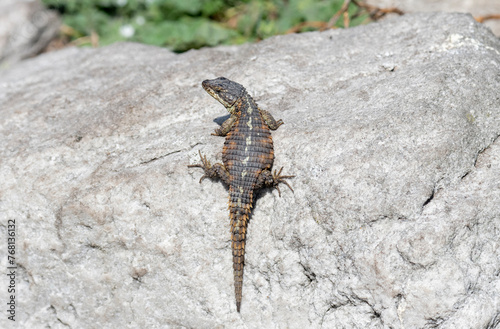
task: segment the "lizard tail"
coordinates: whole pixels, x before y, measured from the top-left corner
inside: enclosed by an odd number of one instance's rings
[[[242,296],[243,274],[244,267],[245,247],[246,232],[251,205],[247,205],[243,207],[232,208],[230,213],[231,219],[231,234],[233,258],[234,280],[235,294],[237,311],[240,312]]]

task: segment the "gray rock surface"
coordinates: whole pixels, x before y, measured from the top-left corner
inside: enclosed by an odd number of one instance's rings
[[[37,55],[56,37],[59,32],[60,21],[58,15],[53,11],[46,9],[39,0],[2,0],[0,3],[0,69],[8,67],[21,60]]]
[[[17,323],[26,328],[500,328],[500,40],[466,14],[414,14],[352,29],[279,36],[251,45],[197,50],[178,55],[159,48],[134,44],[119,44],[97,49],[68,49],[39,56],[4,72],[0,78],[0,235],[5,238],[7,219],[16,219],[18,276]],[[213,161],[220,161],[223,139],[210,135],[226,111],[200,88],[201,80],[223,76],[244,84],[259,104],[286,123],[274,133],[276,166],[297,177],[291,181],[296,193],[266,190],[261,193],[250,221],[241,315],[235,311],[226,188],[218,182],[198,182],[202,172],[185,166],[197,162],[199,149]],[[1,280],[0,300],[7,300],[5,275]],[[6,269],[6,246],[0,247],[0,265]],[[0,328],[12,324],[2,315]]]
[[[365,0],[366,3],[381,8],[385,8],[396,7],[402,10],[406,13],[423,12],[454,12],[469,13],[476,17],[491,15],[500,15],[500,1],[496,0],[471,0],[467,1],[459,0],[381,0]],[[484,24],[491,29],[493,33],[500,37],[500,19],[492,19],[484,21]]]

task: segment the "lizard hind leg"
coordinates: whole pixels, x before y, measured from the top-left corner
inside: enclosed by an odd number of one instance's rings
[[[279,189],[279,183],[283,183],[288,186],[292,193],[294,192],[293,188],[291,187],[285,179],[293,178],[296,176],[292,175],[281,175],[281,173],[283,169],[283,167],[281,167],[279,171],[275,170],[272,177],[273,177],[273,185],[278,191],[280,197],[281,197],[281,193]]]
[[[220,178],[225,184],[229,185],[230,179],[230,175],[226,168],[222,164],[218,163],[211,165],[209,161],[207,160],[206,156],[202,156],[201,151],[199,153],[201,160],[201,164],[188,165],[189,168],[198,167],[204,169],[204,175],[200,179],[200,183],[206,178]]]
[[[281,192],[279,188],[279,184],[282,183],[289,187],[292,192],[294,192],[293,188],[291,187],[285,179],[294,178],[294,175],[281,175],[283,167],[278,171],[274,169],[274,173],[267,169],[262,171],[259,176],[256,184],[256,188],[268,187],[272,187],[277,189],[280,197],[281,197]]]

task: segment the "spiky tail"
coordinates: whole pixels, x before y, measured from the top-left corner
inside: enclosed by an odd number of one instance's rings
[[[246,232],[251,208],[251,203],[235,205],[230,201],[231,234],[233,259],[234,279],[235,294],[237,310],[239,313],[240,311],[242,296],[243,274],[244,267],[245,247]]]

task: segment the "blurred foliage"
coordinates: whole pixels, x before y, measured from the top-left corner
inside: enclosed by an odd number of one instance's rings
[[[293,28],[295,32],[313,30],[306,22],[328,22],[334,14],[338,12],[342,6],[344,0],[208,0],[41,0],[50,8],[60,12],[71,40],[84,39],[92,35],[98,36],[100,45],[127,40],[167,47],[175,52],[182,52],[194,48],[224,44],[238,44],[263,39],[278,34],[283,34]],[[358,14],[358,8],[351,2],[347,11],[350,26],[359,25],[368,18],[368,14]],[[342,27],[345,20],[341,17],[334,26]]]

